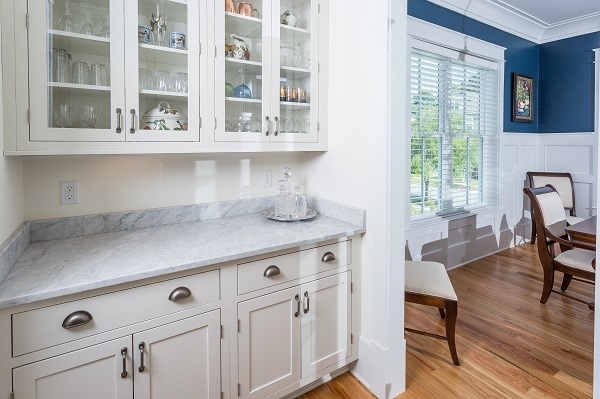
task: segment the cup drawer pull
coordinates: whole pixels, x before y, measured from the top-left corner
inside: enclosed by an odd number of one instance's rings
[[[175,288],[171,293],[168,299],[173,302],[175,302],[189,298],[191,295],[191,291],[186,287],[182,287]]]
[[[271,265],[264,270],[263,276],[268,277],[268,278],[277,276],[281,274],[279,267],[278,267],[275,265]]]
[[[327,252],[323,255],[322,260],[322,262],[330,262],[335,260],[336,259],[333,253],[331,252]]]
[[[62,328],[69,329],[87,324],[93,319],[92,315],[86,311],[81,310],[73,312],[66,317],[62,324]]]

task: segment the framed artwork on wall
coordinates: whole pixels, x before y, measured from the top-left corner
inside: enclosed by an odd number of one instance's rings
[[[534,82],[532,77],[513,72],[512,101],[512,122],[533,122],[534,114]]]

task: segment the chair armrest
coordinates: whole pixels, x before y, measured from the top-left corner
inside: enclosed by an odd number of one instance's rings
[[[562,237],[558,237],[554,235],[547,229],[545,229],[546,234],[548,238],[549,238],[554,242],[558,243],[561,247],[566,247],[572,250],[573,246],[573,245],[571,241]]]

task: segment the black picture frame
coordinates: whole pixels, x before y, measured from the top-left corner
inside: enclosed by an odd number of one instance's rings
[[[512,95],[512,122],[522,122],[531,123],[534,119],[535,100],[534,93],[534,81],[533,77],[513,72]]]

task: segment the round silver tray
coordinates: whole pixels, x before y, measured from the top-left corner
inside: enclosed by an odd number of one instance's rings
[[[294,221],[306,220],[316,217],[317,213],[314,209],[308,208],[306,216],[296,219],[289,217],[283,217],[275,216],[275,212],[274,208],[269,208],[261,211],[262,216],[266,217],[266,218],[278,221],[283,221],[287,222]]]

